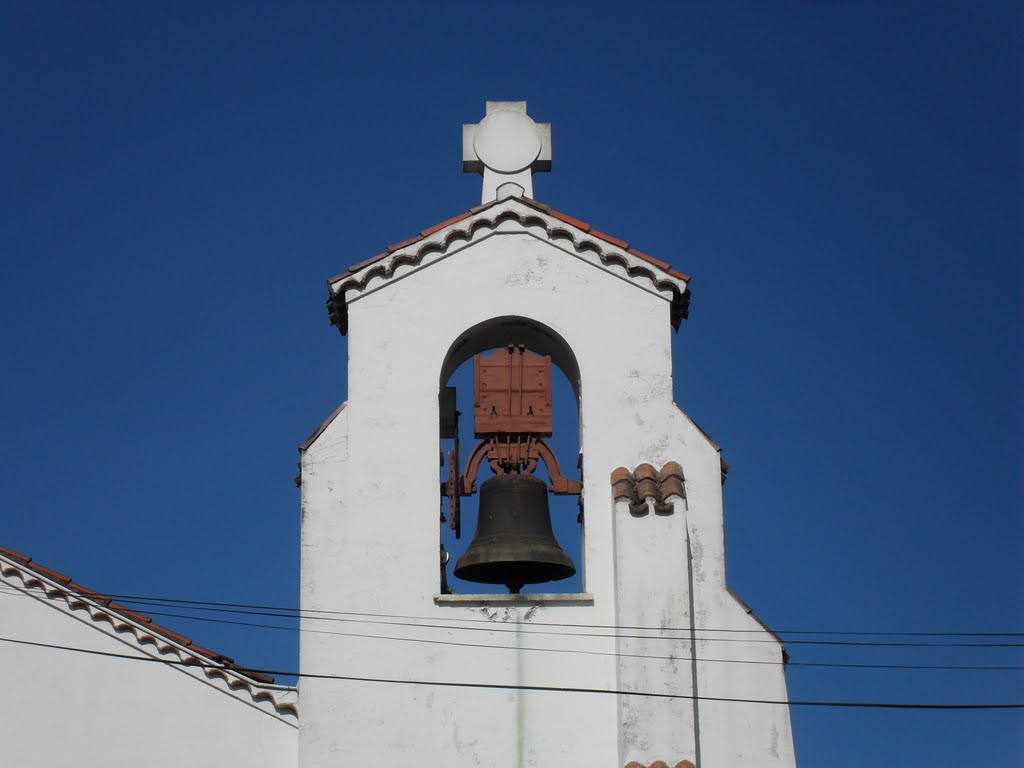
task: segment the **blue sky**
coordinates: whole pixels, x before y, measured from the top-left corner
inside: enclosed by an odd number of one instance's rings
[[[479,202],[479,178],[460,173],[460,123],[480,120],[485,99],[527,99],[534,118],[553,123],[554,172],[537,177],[534,196],[694,275],[691,316],[675,338],[676,400],[721,444],[732,467],[725,490],[729,583],[769,624],[781,630],[1024,631],[1022,543],[1022,10],[1011,3],[540,4],[80,4],[9,2],[0,7],[4,167],[0,180],[2,436],[0,541],[99,589],[113,592],[295,606],[298,578],[297,444],[345,398],[345,342],[327,322],[325,278]],[[1020,714],[795,708],[792,720],[801,766],[1018,764],[1024,754]],[[1024,700],[1020,672],[789,668],[793,699],[984,702]],[[166,618],[167,623],[255,667],[296,668],[296,633]],[[793,661],[1022,665],[1020,649],[791,647]]]

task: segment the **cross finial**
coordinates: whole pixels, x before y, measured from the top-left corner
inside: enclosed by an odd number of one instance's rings
[[[479,124],[463,124],[463,171],[483,174],[482,203],[490,202],[498,197],[517,196],[533,197],[532,176],[533,172],[548,172],[551,168],[551,123],[536,123],[526,113],[527,105],[525,101],[487,101],[486,114]]]

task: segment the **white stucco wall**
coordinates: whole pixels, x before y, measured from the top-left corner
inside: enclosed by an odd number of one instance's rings
[[[297,727],[293,718],[279,718],[222,689],[218,682],[198,680],[195,673],[163,664],[29,646],[0,642],[0,671],[4,683],[0,695],[0,764],[43,768],[196,767],[263,766],[267,768],[289,768],[297,763]],[[94,623],[86,611],[66,612],[45,598],[41,599],[16,588],[14,579],[0,588],[0,633],[1,637],[142,657],[130,633],[112,637],[109,623]]]
[[[428,267],[404,268],[387,283],[374,278],[363,293],[349,298],[349,398],[347,406],[304,453],[302,464],[302,610],[358,612],[418,627],[306,620],[301,642],[301,671],[338,676],[669,692],[691,697],[695,680],[687,632],[674,641],[616,638],[614,630],[588,630],[602,637],[567,636],[556,624],[665,627],[690,626],[690,545],[698,658],[773,661],[765,665],[697,661],[696,686],[700,696],[786,700],[780,648],[775,642],[719,643],[703,628],[750,629],[759,641],[771,638],[725,590],[720,469],[717,450],[673,403],[668,298],[614,270],[596,266],[593,254],[577,257],[548,242],[542,228],[506,221],[495,231],[478,232],[470,245],[453,246]],[[438,388],[440,369],[452,342],[473,325],[501,316],[523,316],[550,327],[569,344],[579,364],[582,388],[580,445],[585,464],[585,591],[594,597],[591,604],[537,605],[526,596],[517,607],[437,605],[438,479]],[[389,767],[415,760],[429,765],[548,766],[565,761],[585,765],[701,759],[706,766],[786,766],[794,763],[787,707],[700,701],[696,725],[691,701],[594,694],[492,690],[303,678],[300,766],[310,768],[366,760]],[[686,472],[687,503],[679,501],[674,515],[635,518],[612,502],[609,474],[615,467],[677,460]],[[585,650],[574,655],[530,648]],[[500,647],[463,647],[451,642]]]

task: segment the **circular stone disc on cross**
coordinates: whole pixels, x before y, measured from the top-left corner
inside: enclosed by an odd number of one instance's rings
[[[500,173],[511,174],[527,169],[539,156],[542,146],[535,122],[527,114],[511,111],[496,111],[486,116],[479,124],[473,140],[473,148],[481,162],[488,168]]]

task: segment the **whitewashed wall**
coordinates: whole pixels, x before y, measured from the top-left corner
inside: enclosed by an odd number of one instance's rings
[[[198,680],[192,672],[161,664],[14,644],[0,642],[0,669],[4,681],[0,695],[0,765],[46,768],[136,768],[142,766],[156,768],[252,766],[286,768],[297,765],[297,728],[293,718],[279,718],[221,689],[219,682]],[[125,642],[105,630],[110,624],[94,624],[84,611],[66,613],[47,600],[27,595],[9,584],[0,591],[0,636],[132,656],[145,656],[131,641]]]
[[[543,230],[506,220],[495,232],[479,232],[468,246],[454,246],[431,265],[384,283],[379,278],[349,304],[349,404],[302,456],[302,608],[426,618],[430,623],[450,625],[471,619],[474,631],[307,620],[301,643],[302,672],[370,678],[662,691],[691,696],[694,678],[689,643],[533,634],[541,623],[683,626],[690,620],[688,535],[693,556],[694,604],[697,626],[754,630],[759,641],[770,637],[725,590],[719,453],[672,402],[671,331],[667,298],[624,278],[548,243]],[[489,318],[523,316],[550,327],[570,345],[579,364],[582,384],[581,430],[586,518],[584,590],[594,597],[589,604],[538,604],[525,595],[518,605],[471,606],[435,604],[438,576],[438,389],[440,370],[450,346],[465,330]],[[368,760],[377,765],[523,766],[606,765],[701,758],[705,766],[784,766],[794,764],[787,707],[700,702],[696,727],[691,702],[596,694],[489,690],[303,678],[300,766],[310,768]],[[635,518],[613,504],[609,476],[614,467],[671,461],[683,465],[689,498],[673,515]],[[782,666],[699,662],[696,666],[697,689],[702,696],[786,699]],[[776,643],[720,643],[699,641],[698,656],[780,661]],[[595,655],[557,653],[529,648],[595,650]],[[660,660],[617,657],[616,652],[674,657]],[[446,645],[443,641],[503,646],[499,649]]]

